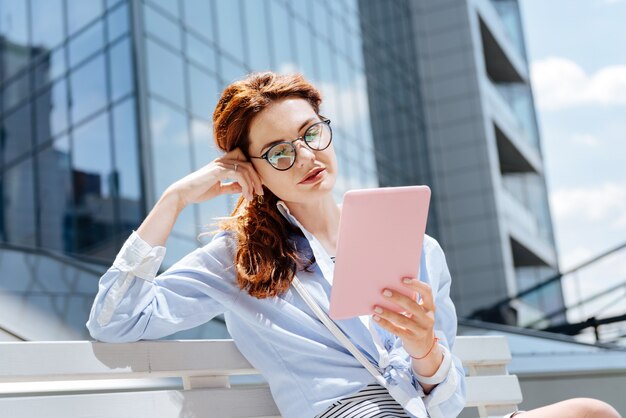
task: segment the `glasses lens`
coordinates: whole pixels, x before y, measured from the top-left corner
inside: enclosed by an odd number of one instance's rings
[[[271,164],[276,168],[280,170],[284,170],[288,169],[292,165],[295,158],[294,150],[292,146],[288,144],[281,144],[276,145],[272,147],[268,154],[268,159]]]
[[[307,129],[304,139],[310,147],[317,150],[321,150],[326,148],[330,144],[331,138],[331,129],[325,122],[320,122],[313,125]]]

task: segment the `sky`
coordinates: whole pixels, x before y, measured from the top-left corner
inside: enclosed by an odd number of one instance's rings
[[[533,90],[542,142],[547,184],[561,271],[565,271],[603,252],[626,242],[626,24],[626,0],[520,0],[520,4]],[[606,260],[600,268],[603,274],[626,280],[626,263],[616,260]],[[626,250],[621,250],[620,255],[625,258]]]

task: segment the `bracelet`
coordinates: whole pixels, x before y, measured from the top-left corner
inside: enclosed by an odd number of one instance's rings
[[[438,337],[434,337],[433,343],[428,351],[425,355],[421,357],[417,357],[410,355],[409,356],[414,359],[419,360],[426,358],[432,351],[437,343],[439,339]]]
[[[437,385],[442,382],[447,378],[449,373],[452,366],[452,359],[451,354],[447,348],[443,345],[440,345],[442,352],[443,356],[443,360],[439,368],[434,375],[430,376],[423,376],[412,370],[414,376],[417,381],[423,384]]]

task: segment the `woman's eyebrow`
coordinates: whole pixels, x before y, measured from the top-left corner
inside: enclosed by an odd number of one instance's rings
[[[261,149],[261,154],[267,148],[277,143],[285,141],[285,139],[278,139],[265,144]],[[311,117],[302,123],[298,130],[299,133],[305,126],[311,122],[316,120],[316,118],[315,117]]]

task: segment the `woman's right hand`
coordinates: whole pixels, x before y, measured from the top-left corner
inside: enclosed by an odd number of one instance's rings
[[[250,201],[254,198],[254,194],[263,195],[262,181],[251,162],[247,160],[240,148],[236,148],[231,151],[215,159],[198,170],[177,181],[168,187],[167,192],[175,193],[181,201],[182,206],[186,206],[191,203],[199,203],[227,193],[243,193],[244,197]],[[227,179],[234,179],[234,182],[224,184],[220,182]],[[237,170],[234,169],[237,163]]]

